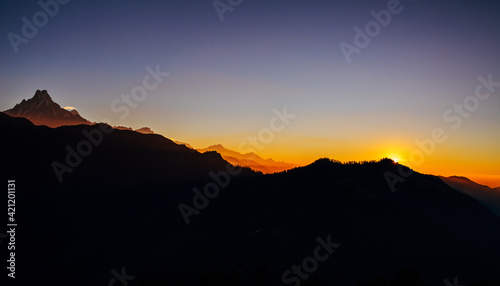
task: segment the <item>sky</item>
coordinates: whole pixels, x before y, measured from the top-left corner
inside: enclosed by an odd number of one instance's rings
[[[135,128],[146,126],[167,137],[188,143],[198,148],[219,144],[236,151],[254,151],[263,157],[301,164],[308,164],[323,157],[344,161],[375,160],[390,156],[420,172],[446,176],[461,175],[492,187],[500,187],[500,86],[494,86],[500,79],[500,4],[494,1],[357,1],[253,0],[188,1],[116,0],[103,1],[53,0],[38,1],[3,0],[0,5],[0,111],[11,108],[23,99],[31,98],[37,89],[47,89],[53,100],[63,106],[73,106],[86,119]],[[480,78],[493,83],[479,90],[481,94],[490,94],[489,98],[477,99],[476,88],[481,82]],[[272,119],[285,110],[290,116],[283,121]],[[162,75],[157,85],[149,70],[156,70]],[[128,106],[121,97],[137,93]],[[145,90],[144,78],[149,89],[144,97],[138,91]],[[434,140],[432,132],[440,132],[438,137],[446,140]],[[350,55],[340,48],[349,47]]]

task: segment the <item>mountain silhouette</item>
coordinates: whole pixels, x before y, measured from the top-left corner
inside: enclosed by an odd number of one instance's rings
[[[95,124],[90,121],[82,117],[74,107],[62,108],[58,103],[54,102],[46,90],[37,90],[32,98],[27,100],[23,100],[18,104],[17,104],[11,109],[4,111],[5,114],[14,117],[22,117],[27,119],[36,125],[43,125],[54,128],[62,126],[86,124],[89,125]],[[155,134],[149,127],[143,127],[135,130],[135,131],[146,134]],[[113,128],[121,130],[134,130],[130,127],[118,126],[113,126]]]
[[[134,129],[130,127],[120,126],[113,126],[114,129],[123,130],[134,131],[145,134],[155,134],[153,130],[152,130],[148,127],[144,127],[134,130]]]
[[[134,130],[130,127],[120,126],[113,126],[114,129],[123,130],[133,131]]]
[[[155,132],[148,127],[141,127],[141,128],[134,130],[137,132],[139,132],[145,134],[155,134]]]
[[[272,159],[264,159],[252,152],[243,154],[241,153],[224,148],[222,145],[218,144],[219,145],[212,145],[208,147],[200,149],[196,149],[200,152],[215,151],[222,155],[223,158],[229,162],[234,165],[245,166],[257,171],[259,171],[265,174],[280,172],[297,167],[296,164],[281,162],[277,162]]]
[[[5,114],[15,117],[23,117],[28,119],[36,125],[45,125],[51,127],[57,127],[65,125],[92,124],[91,122],[81,117],[79,113],[75,109],[70,111],[64,109],[58,104],[54,102],[46,90],[37,90],[32,98],[27,100],[22,99],[21,103],[17,104],[11,109],[4,111]]]
[[[30,275],[20,275],[16,280],[23,285],[111,285],[114,270],[119,273],[123,269],[134,278],[128,285],[295,285],[282,282],[285,271],[312,259],[319,241],[331,241],[339,245],[326,260],[320,262],[300,285],[355,285],[385,280],[395,285],[443,285],[443,278],[459,276],[461,285],[470,285],[482,279],[499,279],[500,253],[500,218],[475,199],[450,187],[438,177],[415,172],[403,182],[398,183],[396,192],[392,192],[384,176],[386,172],[398,173],[399,165],[389,159],[357,163],[342,163],[328,159],[321,159],[309,165],[274,174],[264,175],[245,168],[237,175],[230,176],[225,185],[187,225],[178,209],[180,204],[193,204],[199,190],[220,180],[222,172],[231,166],[216,151],[201,153],[156,134],[142,134],[134,131],[117,130],[104,134],[102,140],[59,182],[51,166],[54,161],[65,163],[69,148],[82,151],[83,141],[90,140],[85,134],[110,127],[102,124],[67,126],[56,128],[35,125],[25,118],[13,118],[0,112],[0,133],[9,135],[7,140],[2,140],[2,177],[16,180],[19,225],[16,257],[20,257],[17,267]]]
[[[95,124],[81,117],[77,110],[73,107],[66,109],[54,102],[46,90],[37,90],[32,98],[27,100],[23,100],[13,108],[3,112],[11,117],[22,117],[28,119],[36,125],[43,125],[54,128],[62,126],[83,124],[90,125]],[[242,154],[225,148],[221,145],[214,145],[201,149],[196,149],[202,153],[212,151],[218,152],[228,162],[236,166],[248,167],[252,169],[266,174],[284,171],[296,167],[296,164],[281,162],[277,162],[271,159],[264,159],[253,153]],[[114,129],[122,130],[135,131],[145,134],[156,134],[148,127],[143,127],[134,130],[133,128],[124,126],[113,126]],[[184,145],[192,149],[194,149],[190,144],[179,142],[174,142],[180,145]]]
[[[195,149],[193,146],[188,143],[183,142],[175,140],[174,141],[175,143],[179,145],[183,145],[191,149]]]
[[[102,143],[92,147],[90,155],[82,156],[82,164],[74,168],[74,172],[67,174],[68,181],[77,181],[86,177],[92,177],[104,182],[108,180],[120,182],[122,177],[127,179],[123,181],[139,181],[144,179],[168,182],[207,179],[210,171],[220,171],[225,170],[228,163],[217,152],[209,152],[202,154],[184,146],[175,144],[171,140],[156,134],[143,134],[135,131],[114,129],[110,134],[103,134]],[[57,181],[51,163],[55,161],[65,164],[69,149],[77,150],[81,141],[91,141],[84,131],[101,130],[105,128],[112,129],[112,127],[105,124],[66,126],[55,128],[50,128],[43,126],[36,126],[27,119],[11,117],[4,113],[0,113],[0,120],[3,132],[10,132],[18,139],[3,143],[5,147],[21,151],[17,156],[36,158],[28,160],[36,171],[30,175],[23,171],[26,162],[19,160],[13,160],[13,168],[8,173],[14,176],[43,176],[42,182],[52,182]],[[254,174],[248,169],[244,169],[243,173]],[[16,142],[19,146],[14,146],[12,142]],[[164,164],[169,161],[173,164]]]
[[[487,186],[476,183],[467,178],[463,177],[455,176],[450,177],[440,177],[443,181],[451,187],[474,198],[475,198],[489,208],[500,217],[500,189],[493,189]]]

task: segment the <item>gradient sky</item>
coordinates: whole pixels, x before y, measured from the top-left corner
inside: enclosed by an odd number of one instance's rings
[[[23,99],[31,98],[37,89],[45,89],[60,106],[75,106],[82,116],[92,121],[110,118],[113,124],[136,128],[147,126],[167,137],[186,142],[199,148],[218,143],[238,152],[240,144],[269,126],[273,108],[284,108],[297,117],[258,152],[262,156],[306,165],[321,156],[343,161],[379,159],[383,157],[399,157],[401,164],[410,164],[409,154],[418,148],[414,141],[430,138],[433,128],[443,128],[449,140],[441,144],[415,169],[420,172],[444,175],[463,175],[493,187],[500,186],[500,87],[471,114],[456,131],[442,118],[445,111],[472,95],[479,82],[477,77],[492,74],[494,81],[500,81],[500,4],[495,1],[401,1],[403,12],[392,16],[391,20],[361,53],[352,55],[352,63],[347,62],[339,46],[343,42],[353,44],[355,26],[362,28],[373,19],[369,11],[386,9],[388,1],[267,1],[245,0],[231,12],[226,12],[222,22],[211,1],[153,1],[149,0],[85,1],[73,0],[59,7],[59,12],[15,53],[7,36],[10,31],[21,36],[22,16],[31,19],[41,8],[36,1],[3,0],[0,5],[1,21],[0,110],[7,110]],[[147,68],[157,66],[169,76],[122,121],[110,108],[112,102],[141,83]]]

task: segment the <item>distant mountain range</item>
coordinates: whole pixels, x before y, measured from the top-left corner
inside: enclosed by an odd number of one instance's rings
[[[20,103],[15,105],[14,108],[4,111],[5,114],[14,117],[23,117],[28,119],[36,125],[45,125],[51,127],[58,127],[64,125],[92,124],[91,122],[81,117],[75,109],[71,111],[64,109],[58,104],[54,102],[46,90],[37,90],[32,98],[27,100],[23,99]]]
[[[49,94],[46,90],[37,90],[32,98],[26,100],[24,99],[13,108],[12,108],[3,112],[6,114],[13,117],[23,117],[37,125],[44,125],[53,128],[63,126],[84,124],[91,125],[95,123],[82,117],[74,107],[62,108],[60,105],[53,101]],[[135,131],[146,134],[155,134],[149,127],[143,127],[133,131]],[[121,130],[134,130],[130,127],[118,126],[113,126],[113,128]]]
[[[27,119],[36,125],[43,125],[54,128],[62,126],[67,126],[83,124],[89,125],[96,124],[82,117],[74,107],[62,108],[58,103],[54,102],[46,90],[37,90],[32,98],[27,100],[23,99],[20,103],[15,105],[14,108],[4,111],[5,114],[14,117],[22,117]],[[149,127],[143,127],[133,131],[135,131],[146,134],[155,134]],[[121,130],[128,130],[132,131],[133,129],[129,127],[117,126],[112,127]]]
[[[476,183],[467,178],[463,177],[455,176],[449,177],[439,177],[451,187],[476,199],[492,210],[495,213],[500,217],[500,188],[491,188],[487,186]]]
[[[251,169],[259,171],[265,174],[280,172],[291,169],[298,166],[298,165],[290,163],[281,162],[277,162],[272,159],[264,159],[254,153],[246,153],[244,154],[227,149],[222,146],[223,145],[217,144],[219,145],[213,145],[206,148],[196,150],[203,153],[209,151],[215,151],[222,155],[224,159],[234,165],[245,166],[250,167]]]
[[[265,174],[270,174],[287,170],[300,166],[292,163],[278,162],[270,158],[268,159],[264,159],[256,154],[252,152],[243,154],[229,149],[224,148],[221,144],[214,145],[204,148],[197,149],[187,143],[179,141],[174,141],[175,143],[180,145],[184,145],[189,148],[196,150],[202,153],[207,152],[214,151],[220,154],[225,160],[234,165],[237,166],[249,167],[253,170],[261,172]]]
[[[65,109],[53,101],[46,90],[37,90],[34,96],[26,101],[23,99],[21,103],[17,104],[14,108],[4,111],[5,114],[14,117],[23,117],[28,119],[36,125],[45,125],[53,128],[63,126],[85,124],[90,125],[94,123],[80,116],[77,110],[73,108],[69,109]],[[271,159],[264,159],[253,153],[242,154],[225,148],[220,145],[214,145],[201,149],[196,149],[200,152],[214,151],[219,153],[227,161],[234,165],[249,167],[254,170],[264,173],[270,173],[279,172],[296,167],[298,166],[294,164],[281,162],[277,162]],[[114,129],[134,131],[146,134],[156,134],[148,127],[143,127],[135,130],[130,127],[120,126],[113,126]],[[185,145],[189,148],[194,149],[190,144],[182,142],[175,142],[178,144]]]
[[[181,145],[177,145],[169,139],[157,134],[152,135],[117,129],[102,139],[102,143],[91,148],[97,154],[80,155],[82,164],[69,173],[66,173],[64,182],[82,179],[88,175],[105,181],[109,179],[118,181],[153,180],[172,182],[178,180],[197,180],[208,179],[209,171],[216,171],[225,170],[228,163],[216,152],[208,152],[203,154]],[[0,112],[0,123],[4,132],[10,132],[17,135],[17,148],[8,144],[9,148],[23,151],[22,157],[29,155],[37,160],[30,160],[30,165],[37,170],[36,173],[16,172],[15,166],[21,167],[26,162],[15,160],[12,170],[6,173],[19,178],[25,177],[44,176],[43,182],[57,182],[54,170],[51,166],[53,161],[57,161],[66,164],[69,149],[78,150],[78,144],[82,141],[89,140],[82,131],[87,130],[102,129],[105,124],[66,126],[55,128],[48,128],[44,126],[36,126],[26,118],[14,118]],[[176,162],[172,165],[159,163],[163,161]],[[41,146],[34,149],[34,145]]]
[[[188,143],[183,142],[174,140],[175,143],[180,145],[184,145],[189,148],[195,150],[195,148]]]
[[[135,277],[128,285],[294,285],[300,275],[289,271],[284,284],[284,274],[295,265],[315,268],[300,285],[442,285],[445,278],[451,281],[458,275],[460,285],[498,285],[500,260],[500,218],[474,198],[447,185],[441,178],[416,172],[398,184],[396,192],[392,192],[384,176],[387,171],[397,173],[401,166],[389,159],[363,163],[342,163],[328,159],[320,159],[310,165],[274,174],[264,175],[246,168],[234,176],[222,175],[231,165],[214,151],[202,153],[177,144],[162,136],[119,130],[104,135],[98,145],[81,149],[82,142],[90,140],[85,134],[94,134],[103,124],[54,127],[35,126],[25,118],[14,118],[0,112],[0,133],[8,135],[8,140],[2,140],[2,179],[16,179],[17,189],[16,202],[23,206],[15,216],[22,225],[16,238],[19,248],[15,255],[20,258],[18,266],[25,274],[15,279],[22,285],[95,285],[110,284],[113,269],[120,274],[124,267],[127,274]],[[328,258],[312,264],[319,237],[340,245],[332,252],[321,251],[320,255],[329,254]],[[73,171],[64,174],[64,182],[58,182],[52,166],[54,160],[69,165]],[[180,204],[197,206],[188,226],[179,210]],[[72,150],[81,153],[81,160],[77,160]]]
[[[130,127],[118,126],[113,126],[114,129],[123,130],[134,131],[145,134],[156,134],[148,127],[143,127],[135,130]]]

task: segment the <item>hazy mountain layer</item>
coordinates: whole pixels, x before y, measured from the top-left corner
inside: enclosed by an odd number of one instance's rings
[[[234,165],[244,166],[249,167],[254,170],[259,171],[265,174],[280,172],[291,169],[298,166],[296,164],[281,162],[277,162],[272,159],[264,159],[254,153],[246,153],[244,154],[224,148],[221,144],[217,145],[213,145],[206,148],[200,149],[196,149],[201,152],[211,151],[215,151],[221,154],[223,158],[229,162]]]
[[[487,186],[476,183],[467,178],[463,177],[451,176],[453,177],[441,177],[441,179],[451,187],[474,198],[475,198],[489,208],[500,217],[500,189],[493,189]]]

